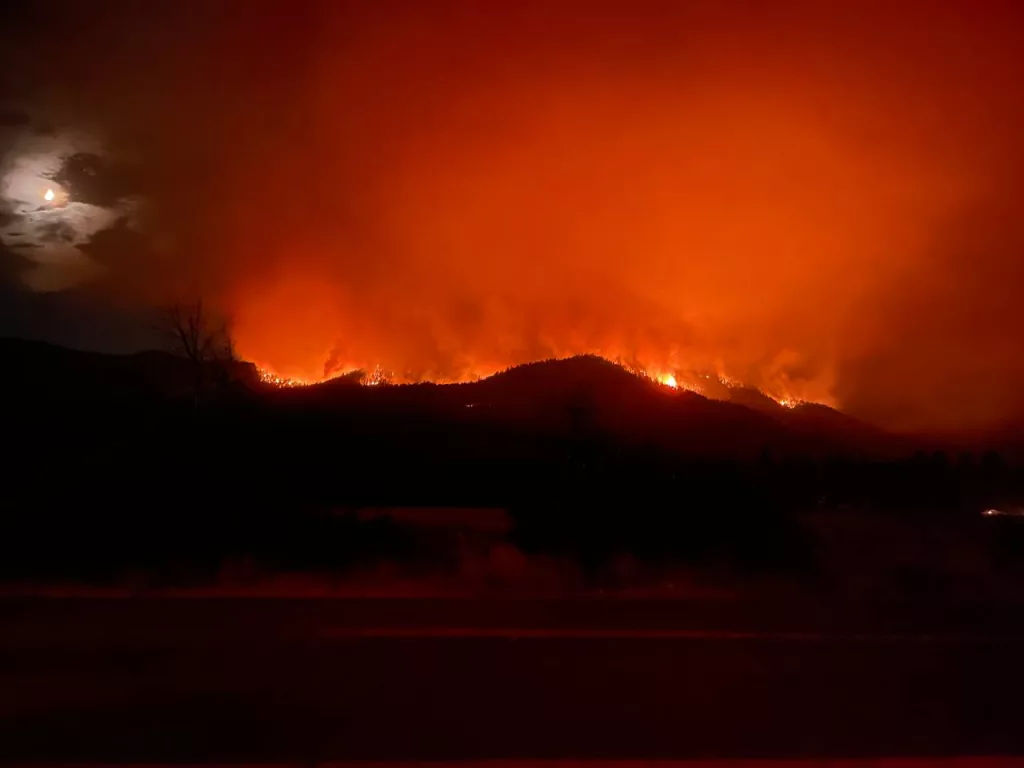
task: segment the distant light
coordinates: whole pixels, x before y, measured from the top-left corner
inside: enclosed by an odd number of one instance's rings
[[[51,202],[55,199],[55,194],[52,188],[47,189],[43,197],[47,202]]]

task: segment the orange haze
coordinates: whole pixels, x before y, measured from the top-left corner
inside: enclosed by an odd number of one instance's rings
[[[588,351],[623,359],[662,376],[705,370],[785,396],[827,401],[894,428],[975,426],[1018,415],[1024,408],[1024,327],[1017,294],[1024,287],[1022,194],[1024,23],[1015,5],[993,3],[629,2],[403,2],[379,1],[214,7],[198,20],[168,6],[161,17],[141,11],[99,31],[79,84],[83,109],[114,145],[130,147],[147,167],[154,229],[166,232],[150,263],[120,264],[108,282],[110,300],[152,301],[199,289],[231,313],[240,353],[281,375],[316,379],[337,371],[378,366],[402,379],[466,379],[525,361]]]

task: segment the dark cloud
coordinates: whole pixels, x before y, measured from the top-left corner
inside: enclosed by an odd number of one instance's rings
[[[76,201],[107,208],[114,207],[123,199],[131,195],[139,193],[138,183],[129,169],[115,165],[110,158],[88,152],[77,152],[65,158],[59,171],[52,178],[69,192],[70,198]]]

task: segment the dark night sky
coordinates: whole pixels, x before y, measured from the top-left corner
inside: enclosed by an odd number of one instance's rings
[[[1018,297],[1024,284],[1024,148],[1024,14],[1015,3],[625,2],[175,2],[54,2],[4,11],[0,135],[4,143],[0,335],[35,335],[103,350],[144,344],[147,309],[177,298],[202,294],[232,316],[241,353],[282,373],[319,377],[330,360],[342,367],[382,365],[410,377],[459,378],[554,354],[589,352],[634,358],[653,371],[712,370],[780,394],[824,400],[879,423],[902,428],[980,426],[1024,414],[1024,322]],[[48,207],[40,196],[53,182],[59,199]]]

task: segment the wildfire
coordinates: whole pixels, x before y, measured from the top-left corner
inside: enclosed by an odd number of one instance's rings
[[[679,370],[673,371],[653,371],[622,360],[608,360],[634,375],[672,390],[690,392],[714,399],[729,400],[728,393],[721,390],[739,389],[744,386],[740,381],[725,374],[700,374]],[[280,388],[296,388],[310,386],[355,373],[358,369],[344,369],[324,378],[315,380],[280,375],[267,368],[256,366],[260,381],[267,385]],[[376,386],[411,383],[396,379],[394,374],[378,365],[361,376],[358,383],[364,386]],[[788,395],[757,390],[783,408],[792,409],[812,401]],[[499,372],[495,370],[487,373],[478,373],[469,378],[456,380],[436,379],[430,383],[442,385],[462,383],[484,379]]]
[[[351,373],[351,371],[340,371],[334,374],[318,380],[314,380],[280,375],[260,366],[256,366],[259,378],[262,383],[279,388],[295,388],[311,386],[329,381]],[[393,376],[378,366],[373,370],[362,377],[359,383],[366,386],[373,386],[384,385],[393,383]]]
[[[392,383],[393,377],[390,373],[386,372],[378,365],[368,375],[364,377],[361,383],[367,386],[375,386]]]
[[[642,369],[633,371],[640,377],[650,379],[670,389],[687,391],[698,394],[703,394],[703,390],[699,383],[691,378],[669,372],[652,374]]]
[[[720,371],[717,375],[719,383],[728,388],[734,388],[742,386],[740,382],[732,378],[721,372]]]
[[[268,385],[284,388],[303,387],[309,386],[321,382],[309,380],[280,376],[267,369],[257,366],[257,371],[261,382]]]

